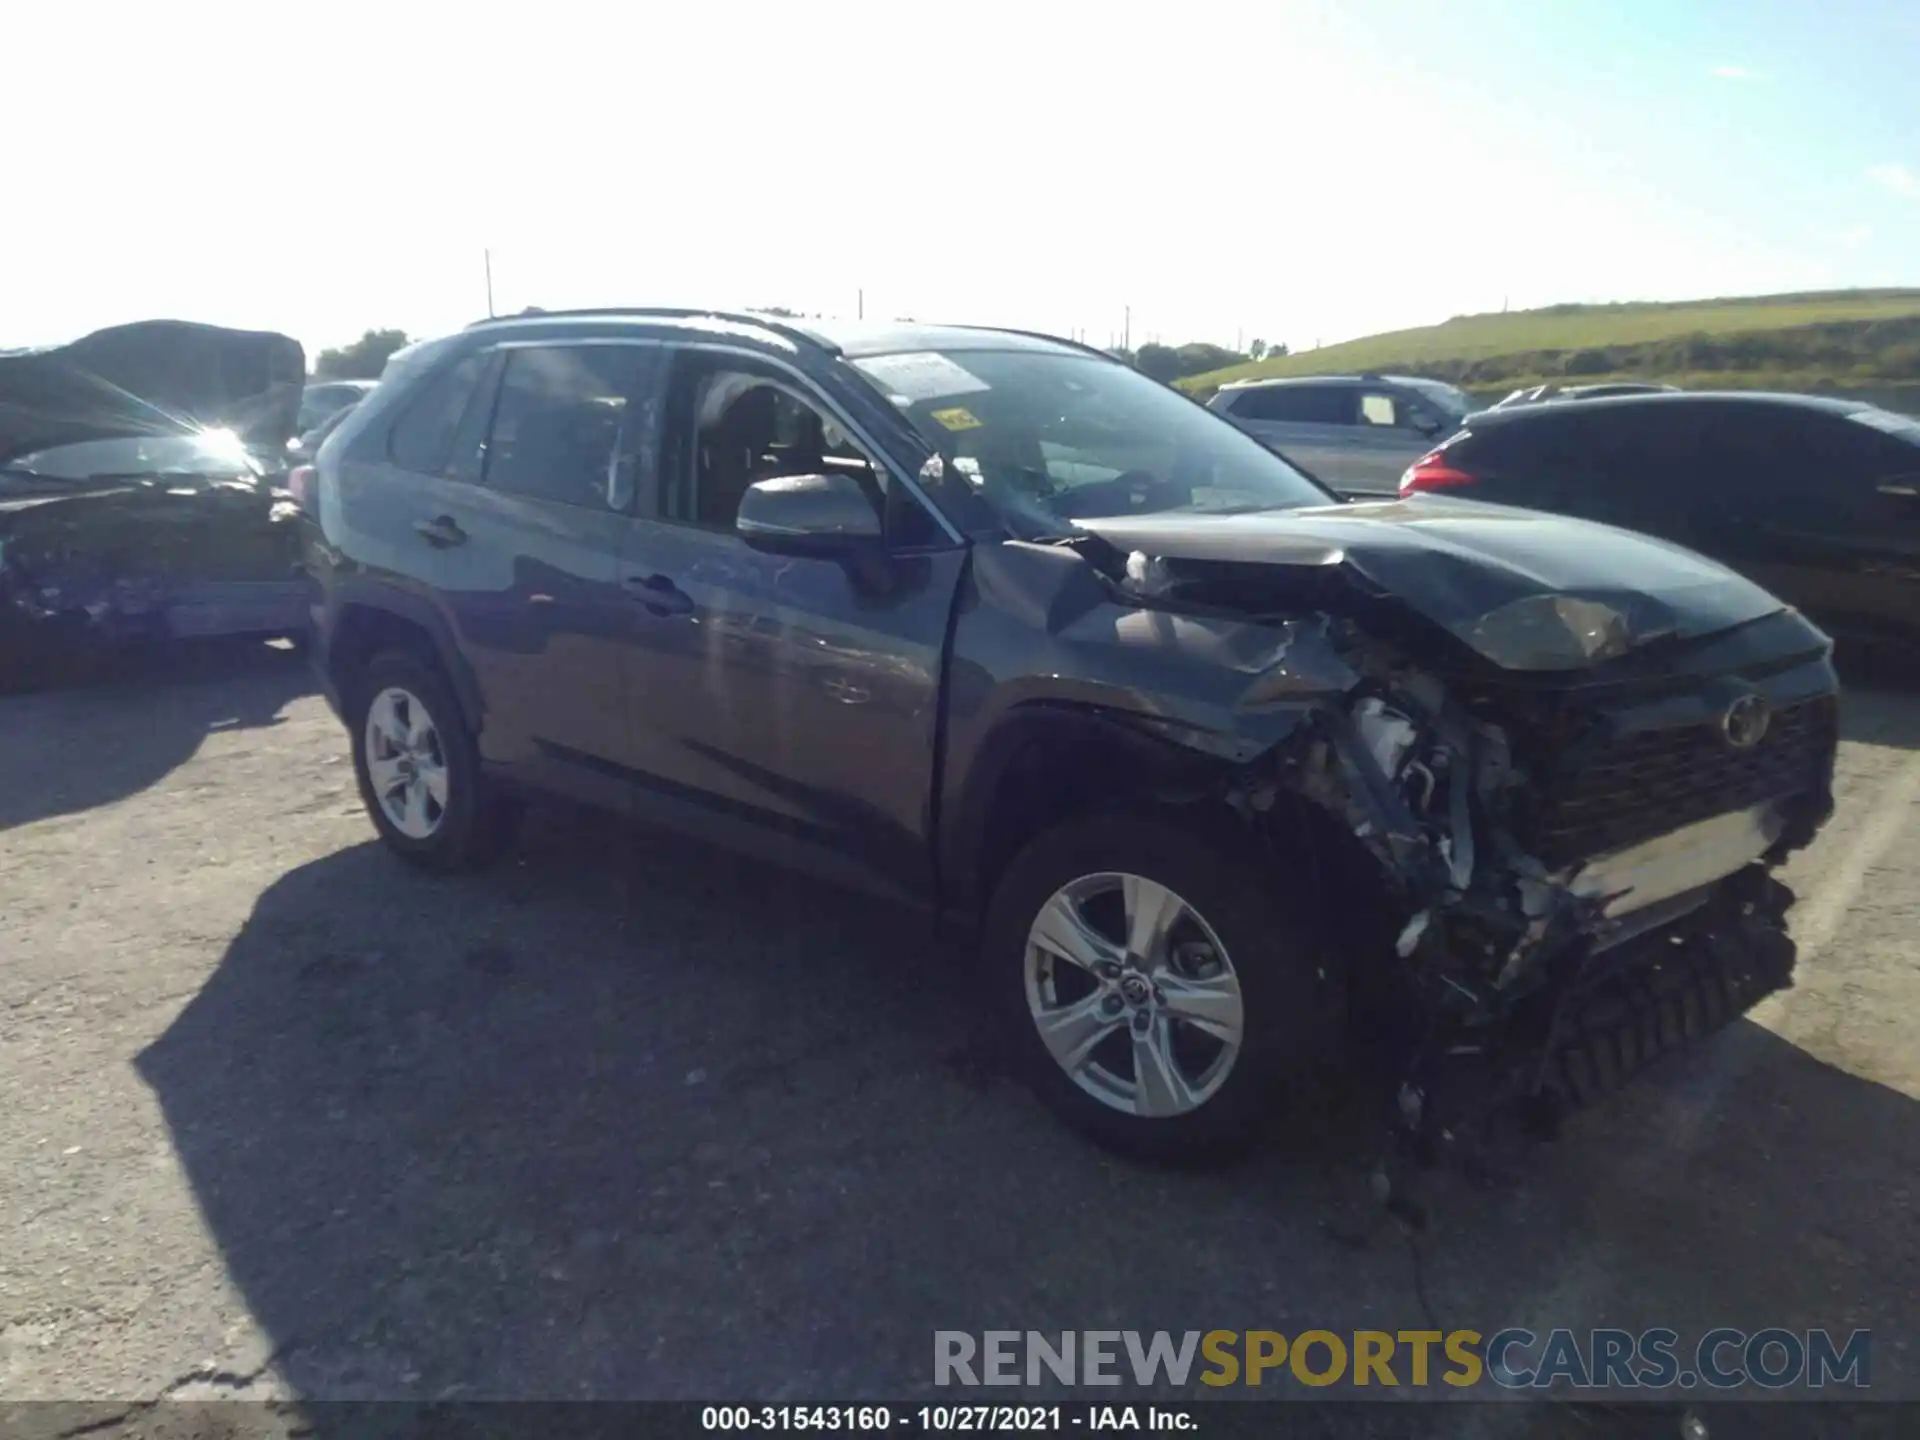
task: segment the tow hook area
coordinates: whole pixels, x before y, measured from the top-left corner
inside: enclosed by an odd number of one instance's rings
[[[1565,1118],[1617,1090],[1658,1059],[1730,1025],[1768,995],[1791,986],[1797,952],[1784,920],[1793,893],[1761,866],[1752,866],[1724,881],[1710,900],[1678,922],[1597,954],[1588,941],[1571,946],[1552,963],[1552,980],[1493,1025],[1439,1024],[1405,1058],[1391,1103],[1386,1144],[1372,1181],[1375,1195],[1404,1220],[1419,1224],[1425,1213],[1409,1189],[1413,1174],[1446,1163],[1483,1184],[1505,1181],[1525,1147],[1554,1137]]]

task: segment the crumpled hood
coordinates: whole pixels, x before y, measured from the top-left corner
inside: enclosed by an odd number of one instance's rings
[[[89,440],[175,434],[215,428],[231,429],[255,450],[278,453],[293,433],[305,379],[305,355],[298,341],[284,335],[157,319],[104,329],[63,346],[0,353],[0,465],[51,446]]]
[[[1449,631],[1494,664],[1514,670],[1561,670],[1601,663],[1656,639],[1697,639],[1784,610],[1784,602],[1719,564],[1667,542],[1593,522],[1445,497],[1417,496],[1402,500],[1234,515],[1167,513],[1075,521],[1076,525],[1123,550],[1166,561],[1309,567],[1346,566],[1367,589],[1392,597]]]

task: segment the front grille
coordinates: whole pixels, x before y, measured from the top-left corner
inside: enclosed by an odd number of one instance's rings
[[[1776,711],[1762,743],[1748,750],[1728,745],[1717,722],[1636,733],[1590,747],[1576,746],[1569,761],[1538,775],[1533,801],[1521,817],[1522,840],[1550,868],[1640,843],[1693,823],[1813,789],[1824,783],[1837,735],[1837,703],[1827,695]]]

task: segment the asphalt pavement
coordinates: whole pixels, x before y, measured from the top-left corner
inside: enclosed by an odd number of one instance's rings
[[[504,865],[483,877],[427,880],[384,854],[358,804],[341,731],[288,652],[226,647],[120,685],[0,699],[0,1400],[121,1402],[204,1396],[851,1399],[932,1395],[934,1330],[1618,1327],[1871,1328],[1875,1396],[1920,1396],[1920,695],[1863,689],[1848,696],[1835,822],[1792,868],[1801,983],[1704,1047],[1668,1062],[1533,1156],[1518,1183],[1487,1190],[1439,1176],[1424,1236],[1377,1224],[1357,1167],[1367,1137],[1333,1114],[1236,1169],[1195,1177],[1111,1159],[1063,1129],[1011,1080],[968,998],[964,958],[913,918],[674,838],[572,813],[541,814]]]

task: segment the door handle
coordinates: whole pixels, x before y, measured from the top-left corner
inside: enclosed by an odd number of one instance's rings
[[[623,579],[623,587],[636,596],[650,613],[663,617],[689,614],[695,608],[692,598],[679,589],[670,577],[664,574],[654,574],[646,576],[630,575]]]
[[[413,523],[413,530],[437,548],[444,548],[464,543],[467,537],[452,517],[443,515],[431,520],[418,520]]]

